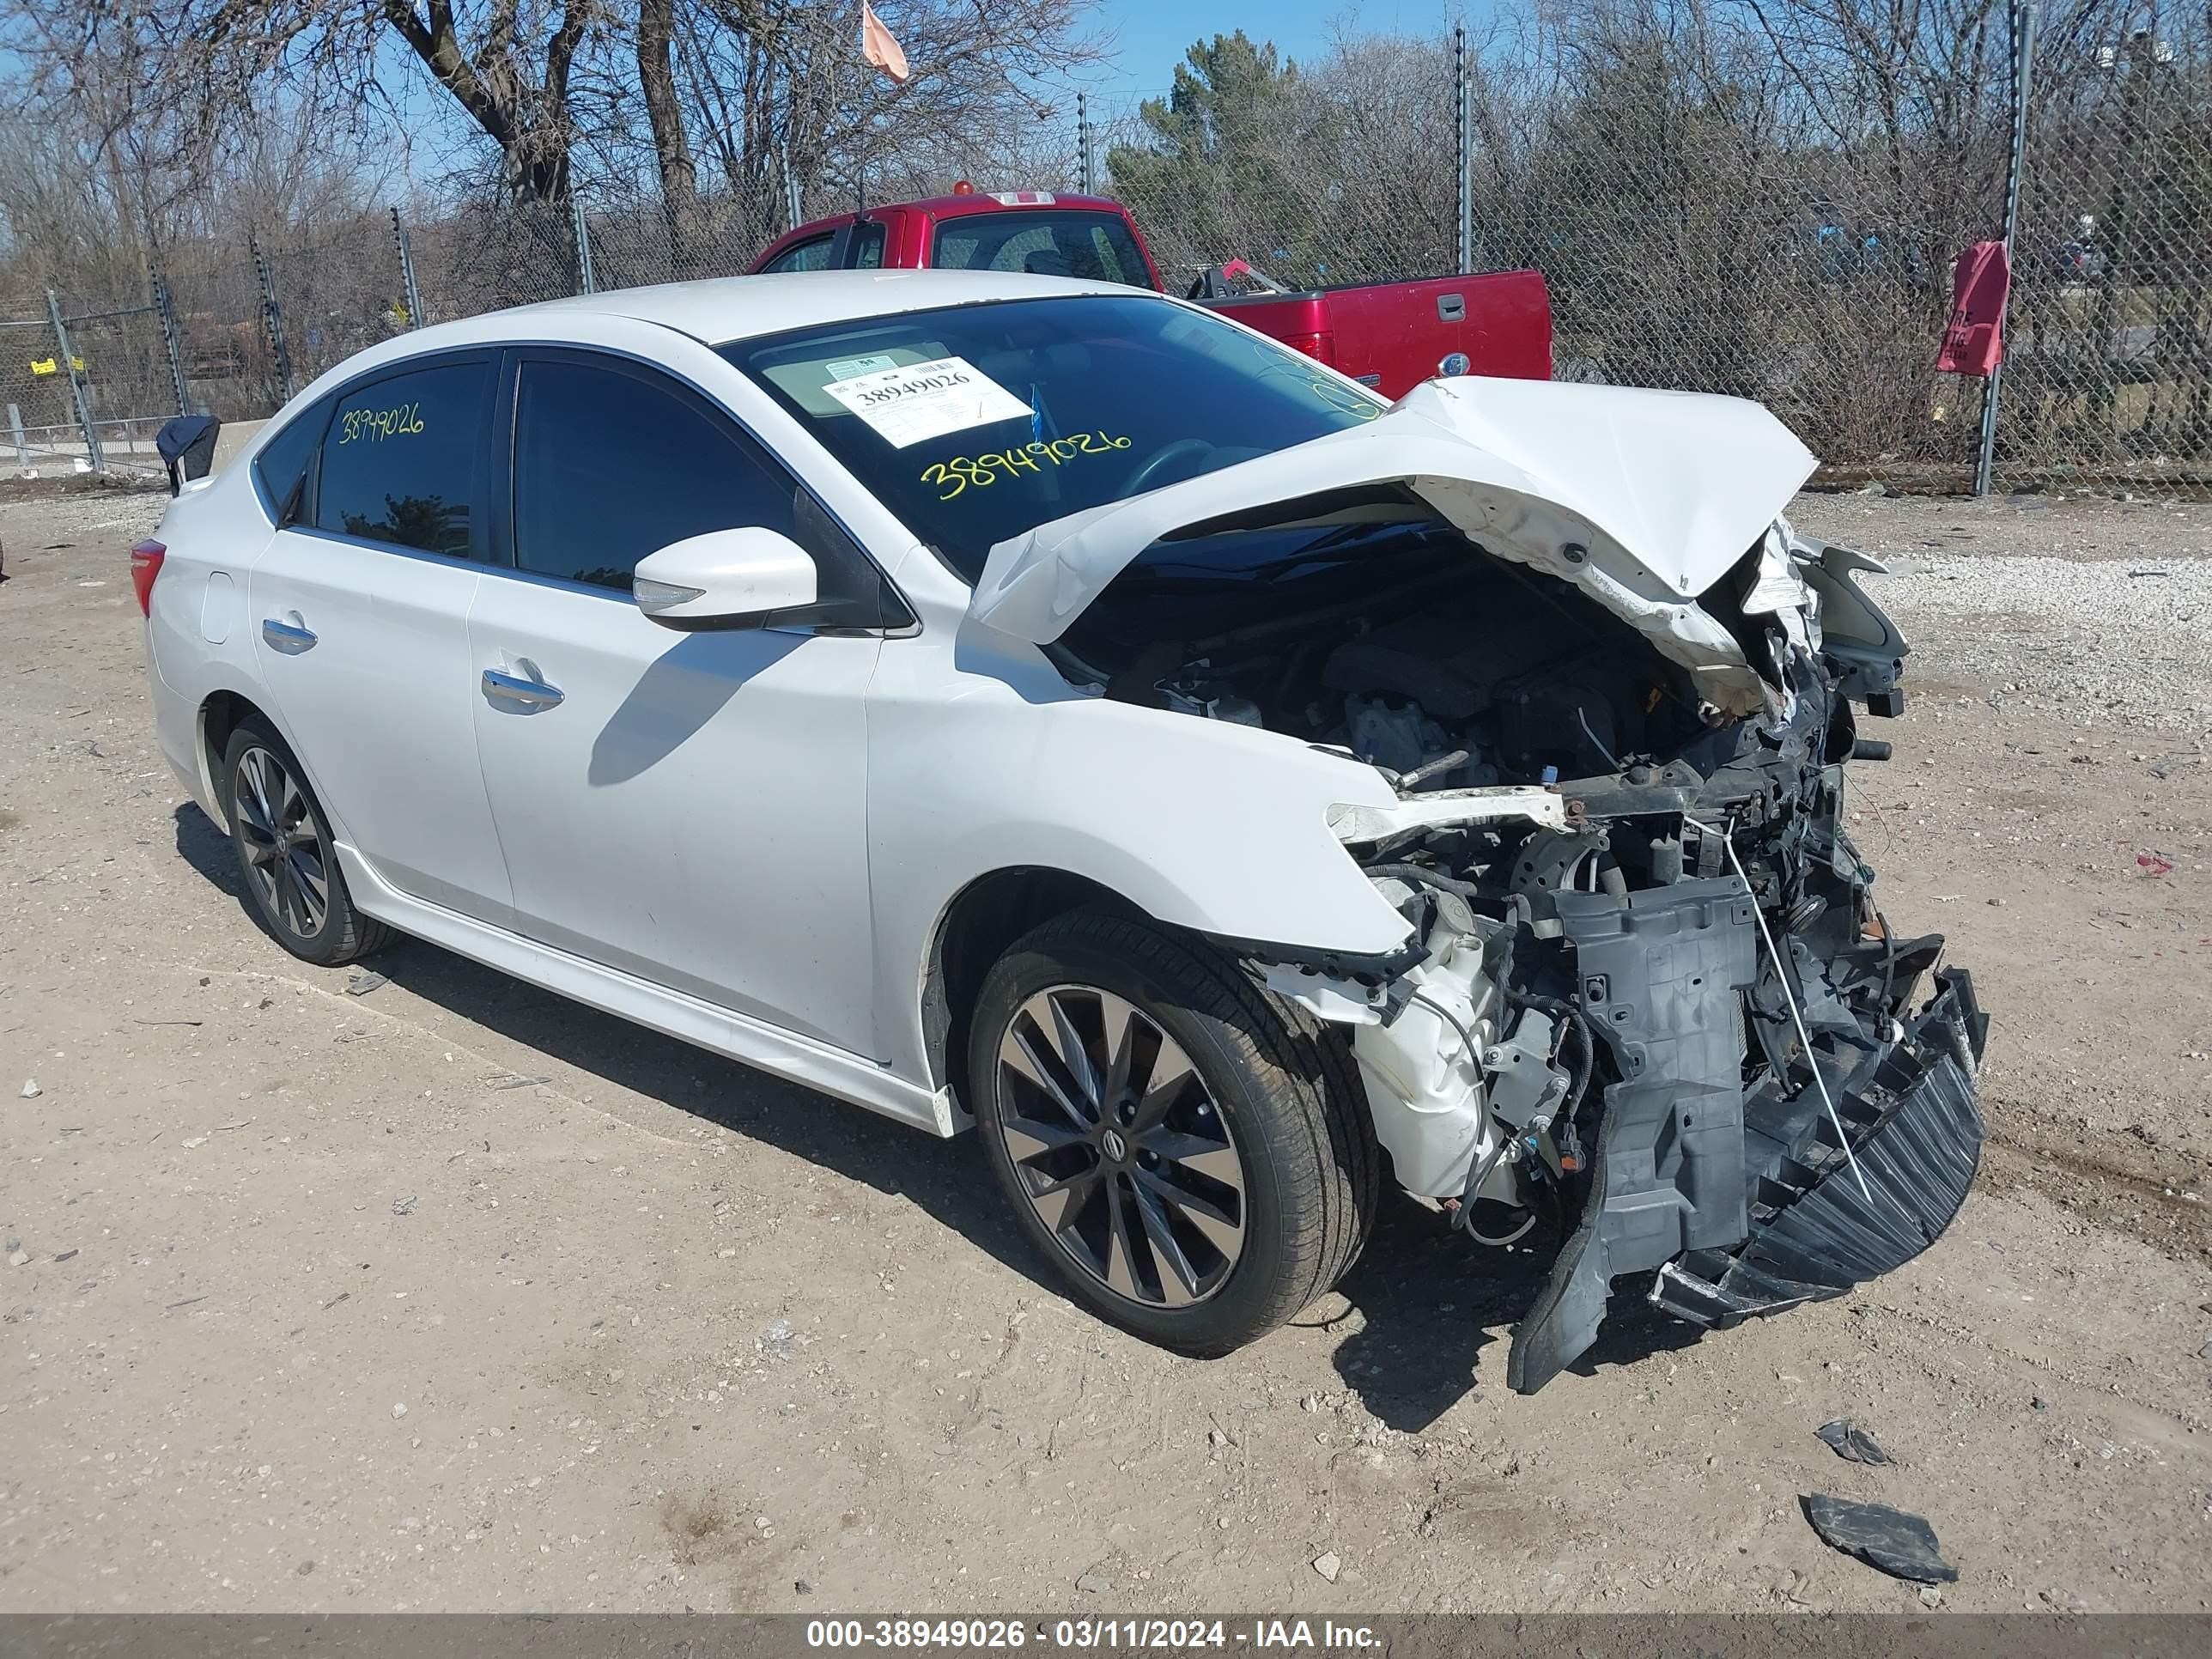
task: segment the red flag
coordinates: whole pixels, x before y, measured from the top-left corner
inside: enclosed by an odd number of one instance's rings
[[[864,0],[862,9],[862,44],[864,58],[867,62],[882,69],[896,82],[902,84],[909,78],[910,72],[906,57],[896,39],[873,12],[872,6]]]

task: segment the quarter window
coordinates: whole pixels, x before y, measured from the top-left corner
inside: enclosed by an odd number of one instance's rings
[[[305,473],[329,417],[331,405],[324,401],[301,413],[270,438],[255,456],[252,471],[264,502],[275,523],[281,526],[294,519]]]
[[[447,363],[387,377],[355,389],[338,399],[322,444],[313,522],[322,530],[456,557],[471,557],[474,543],[472,521],[483,412],[491,375],[486,362]]]
[[[517,562],[523,570],[628,592],[636,562],[665,545],[714,530],[756,526],[794,534],[794,485],[687,400],[629,372],[569,361],[527,361],[521,364],[517,416],[514,528]]]

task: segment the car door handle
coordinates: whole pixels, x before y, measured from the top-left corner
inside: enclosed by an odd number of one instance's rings
[[[275,618],[264,618],[261,625],[264,641],[276,651],[295,655],[312,647],[318,642],[319,636],[302,624],[298,612],[293,611],[289,622]]]
[[[532,710],[553,708],[563,702],[564,693],[550,684],[489,668],[483,671],[482,688],[485,696]]]

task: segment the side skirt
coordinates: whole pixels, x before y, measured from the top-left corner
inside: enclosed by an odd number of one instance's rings
[[[502,930],[400,892],[384,881],[350,846],[339,842],[335,849],[354,902],[366,915],[489,967],[665,1035],[946,1138],[966,1126],[953,1107],[949,1090],[933,1090],[902,1079],[871,1060],[798,1036],[699,999]]]

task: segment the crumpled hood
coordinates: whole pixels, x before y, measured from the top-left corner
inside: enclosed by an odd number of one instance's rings
[[[1750,714],[1762,702],[1762,683],[1734,637],[1695,603],[1771,526],[1815,466],[1813,454],[1763,404],[1720,396],[1564,383],[1468,377],[1425,381],[1366,425],[1044,524],[992,547],[969,609],[976,622],[1041,644],[1055,640],[1129,562],[1161,537],[1207,520],[1346,489],[1396,483],[1410,488],[1490,554],[1540,569],[1576,585],[1646,635],[1662,652],[1693,672],[1702,693],[1729,714]]]

